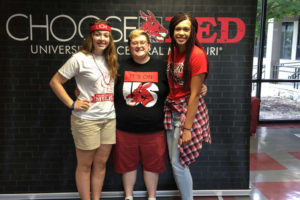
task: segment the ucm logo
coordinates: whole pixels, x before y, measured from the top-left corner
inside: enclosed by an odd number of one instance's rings
[[[158,18],[154,16],[154,15],[151,11],[147,10],[148,14],[148,15],[141,11],[140,12],[141,17],[139,18],[139,24],[141,24],[140,21],[141,21],[140,18],[144,19],[144,23],[139,27],[143,30],[148,33],[148,34],[150,38],[151,42],[164,42],[164,38],[165,38],[168,32],[161,24],[163,22],[160,22],[157,20]]]

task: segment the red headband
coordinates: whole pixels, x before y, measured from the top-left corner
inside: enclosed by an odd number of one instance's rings
[[[90,33],[94,31],[107,31],[111,32],[111,27],[108,25],[103,23],[100,23],[90,26],[90,30],[89,31]]]

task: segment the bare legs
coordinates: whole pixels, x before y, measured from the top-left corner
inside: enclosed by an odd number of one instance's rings
[[[79,193],[82,200],[90,200],[92,195],[92,200],[99,200],[102,189],[103,183],[105,177],[106,167],[106,163],[108,158],[111,151],[112,145],[110,144],[102,144],[98,149],[92,150],[84,150],[76,149],[77,162],[77,166],[75,176],[77,188]]]
[[[133,190],[135,182],[136,182],[137,170],[135,170],[133,171],[127,172],[123,174],[122,175],[123,186],[124,186],[125,197],[132,196],[133,196]]]
[[[148,197],[151,198],[155,198],[156,196],[156,192],[159,176],[159,174],[144,170],[144,179],[148,194]],[[133,190],[135,182],[136,182],[137,170],[135,170],[123,174],[122,177],[125,194],[126,197],[131,196],[133,196]]]
[[[148,194],[148,197],[151,198],[155,198],[156,196],[156,191],[158,183],[159,175],[158,173],[154,173],[149,171],[144,170],[144,179]]]

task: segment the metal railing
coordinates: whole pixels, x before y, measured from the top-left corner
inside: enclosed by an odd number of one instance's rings
[[[290,63],[282,63],[279,65],[274,65],[272,68],[272,73],[273,79],[281,79],[297,80],[299,80],[300,76],[300,62],[294,62]],[[295,89],[299,89],[299,82],[294,82],[293,84],[293,88]],[[282,76],[284,77],[279,77]]]
[[[256,70],[256,73],[252,74],[252,79],[257,79],[257,65],[253,65],[253,70]],[[262,77],[265,78],[265,65],[263,65],[262,73]]]

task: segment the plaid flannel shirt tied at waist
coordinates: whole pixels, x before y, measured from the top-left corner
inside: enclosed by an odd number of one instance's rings
[[[206,105],[202,96],[200,96],[199,101],[197,112],[191,129],[192,138],[190,143],[184,146],[182,140],[183,130],[183,126],[186,118],[187,108],[189,97],[190,96],[186,96],[179,99],[174,100],[166,99],[164,109],[165,114],[164,121],[164,125],[166,130],[172,130],[172,124],[171,119],[172,111],[170,107],[171,106],[178,112],[180,113],[180,137],[178,143],[178,148],[180,153],[180,157],[179,161],[184,168],[193,162],[195,162],[202,148],[202,142],[204,141],[211,144],[210,128],[209,123],[209,118],[208,111]]]

